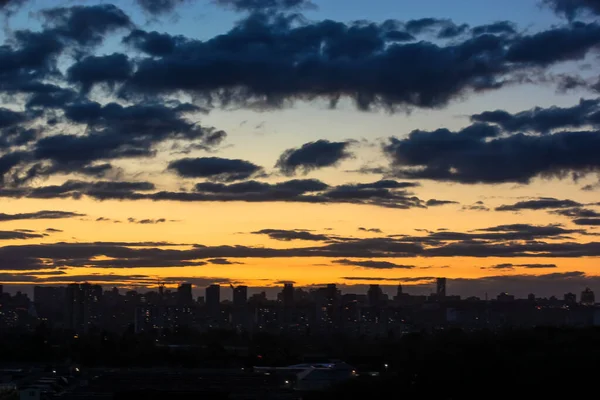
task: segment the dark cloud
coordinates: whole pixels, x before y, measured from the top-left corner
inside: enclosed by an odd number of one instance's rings
[[[0,48],[0,76],[2,80],[0,84],[0,88],[15,89],[30,85],[30,91],[33,80],[38,79],[59,76],[56,62],[65,47],[60,38],[50,32],[33,32],[24,30],[20,30],[13,33],[13,38],[11,43],[5,45]]]
[[[127,285],[134,285],[140,287],[155,287],[158,278],[153,276],[141,274],[105,274],[99,273],[80,275],[68,275],[56,273],[49,273],[47,274],[35,272],[16,275],[10,274],[0,274],[0,280],[16,282],[35,282],[36,284],[51,283],[68,283],[77,282],[100,283],[115,283]],[[227,278],[211,277],[188,277],[169,276],[165,277],[160,277],[160,281],[171,284],[184,282],[191,283],[196,287],[203,287],[215,283],[225,283],[236,282]],[[49,275],[58,275],[56,276],[47,276]]]
[[[551,211],[552,215],[553,214],[570,217],[575,218],[593,218],[600,217],[600,213],[594,210],[580,207],[574,207],[576,208],[571,208],[555,210]]]
[[[579,59],[600,43],[600,27],[596,24],[575,24],[530,35],[505,35],[506,27],[487,28],[490,32],[443,44],[425,41],[401,44],[393,38],[395,32],[422,31],[433,25],[440,26],[440,21],[412,21],[406,25],[393,20],[378,24],[363,21],[350,24],[326,21],[312,23],[279,15],[252,14],[227,33],[205,41],[173,37],[164,34],[136,32],[127,42],[153,56],[139,61],[133,75],[120,93],[126,98],[147,94],[173,94],[186,92],[206,101],[208,105],[233,105],[249,107],[283,107],[297,100],[327,99],[334,107],[340,98],[350,98],[363,110],[380,107],[391,109],[411,107],[440,108],[452,100],[475,91],[495,90],[535,72],[539,75],[539,68],[563,61]],[[448,27],[438,31],[440,36],[453,37],[467,31],[467,26],[444,22]],[[503,33],[490,33],[494,29]]]
[[[596,226],[600,226],[600,218],[577,218],[572,221],[574,224],[579,225]]]
[[[85,214],[81,214],[73,212],[61,211],[47,210],[37,211],[38,212],[24,213],[12,214],[0,213],[0,222],[8,221],[21,220],[27,220],[50,219],[59,219],[79,217],[85,216]]]
[[[140,51],[152,56],[165,56],[171,54],[179,47],[185,44],[188,39],[183,36],[172,36],[167,33],[160,33],[155,31],[149,32],[137,29],[131,32],[128,36],[124,37],[122,42]]]
[[[342,161],[352,157],[352,153],[347,150],[354,141],[338,142],[333,142],[326,140],[320,140],[307,143],[298,148],[287,149],[280,157],[275,166],[281,170],[286,175],[295,175],[300,170],[304,175],[314,170],[338,165]]]
[[[514,204],[506,205],[502,205],[494,209],[497,211],[510,211],[533,210],[556,209],[561,209],[565,208],[578,207],[582,205],[582,204],[572,200],[567,199],[545,198],[540,198],[538,199],[521,201]]]
[[[9,16],[13,14],[21,8],[24,4],[28,2],[28,0],[0,0],[0,12],[4,13],[4,14]]]
[[[315,8],[315,4],[308,0],[214,0],[214,3],[237,11],[248,12],[277,12]]]
[[[459,204],[459,203],[455,201],[445,200],[431,199],[426,202],[426,206],[429,207],[433,207],[446,205],[451,204]]]
[[[558,27],[537,33],[529,36],[522,37],[511,45],[506,54],[506,61],[545,67],[560,61],[579,60],[584,59],[589,50],[598,46],[600,42],[600,25],[593,23],[587,24],[579,22],[575,22],[568,26],[562,27]]]
[[[498,21],[493,23],[485,25],[476,26],[471,29],[472,34],[476,36],[487,34],[500,34],[513,35],[517,33],[514,22],[509,21]]]
[[[268,235],[271,239],[283,241],[301,240],[306,241],[327,241],[331,239],[331,237],[327,235],[320,234],[316,234],[306,230],[302,230],[298,229],[294,230],[270,229],[263,229],[263,230],[252,232],[254,234],[259,234]]]
[[[108,199],[117,199],[124,198],[132,191],[148,191],[154,189],[154,185],[149,182],[104,181],[89,182],[74,180],[69,180],[59,185],[44,186],[35,188],[8,190],[4,192],[0,191],[0,196],[16,197],[17,198],[23,197],[43,199],[62,198],[81,198],[83,194],[99,200]]]
[[[13,152],[0,156],[0,183],[4,183],[6,174],[7,174],[15,167],[25,160],[27,160],[29,156],[26,152]]]
[[[582,187],[581,190],[586,191],[593,191],[599,188],[600,188],[600,183],[596,183],[594,184],[589,184]]]
[[[499,131],[490,125],[476,124],[457,132],[441,129],[434,131],[413,131],[404,139],[392,138],[384,148],[385,153],[391,158],[396,176],[400,178],[423,179],[457,182],[469,184],[483,183],[492,184],[511,182],[527,183],[535,177],[552,178],[563,178],[573,173],[583,175],[600,170],[600,159],[596,156],[600,148],[600,135],[595,131],[565,131],[543,136],[518,134],[499,137]]]
[[[355,277],[351,276],[349,277],[341,277],[340,279],[352,281],[392,281],[400,283],[407,283],[422,282],[427,283],[425,282],[431,283],[435,281],[436,277],[401,277],[395,278],[373,277]]]
[[[215,258],[211,259],[208,259],[207,262],[211,264],[220,265],[227,265],[242,264],[244,263],[229,260],[224,258]]]
[[[131,217],[127,219],[129,223],[140,224],[146,225],[151,224],[158,224],[167,222],[168,221],[164,218],[154,219],[143,219],[139,220]]]
[[[537,107],[533,109],[512,114],[502,110],[488,111],[470,116],[472,121],[497,124],[504,130],[510,132],[526,131],[543,133],[547,133],[555,129],[570,127],[578,128],[590,125],[600,125],[600,99],[587,100],[581,99],[578,105],[565,108],[557,107],[543,108]]]
[[[405,265],[397,264],[390,262],[383,261],[363,260],[356,260],[342,259],[332,261],[332,263],[349,266],[354,266],[367,269],[413,269],[417,267],[413,265]]]
[[[552,268],[556,268],[558,267],[554,264],[522,264],[520,265],[516,265],[519,267],[533,269],[539,269]]]
[[[0,240],[11,240],[26,239],[43,238],[44,234],[32,233],[28,231],[18,230],[14,231],[0,231]]]
[[[503,241],[507,240],[514,241],[527,241],[540,239],[559,238],[569,238],[568,235],[585,233],[585,231],[578,229],[568,229],[564,228],[560,225],[547,225],[543,226],[526,224],[512,224],[510,225],[501,225],[493,227],[480,229],[466,233],[461,232],[443,231],[433,232],[429,234],[427,238],[442,241],[462,241],[466,243],[474,241]]]
[[[89,56],[71,65],[67,71],[67,78],[69,82],[80,86],[82,91],[87,93],[95,84],[106,84],[109,88],[113,88],[116,84],[124,81],[129,78],[133,71],[133,67],[126,55],[117,53],[111,55],[97,56]]]
[[[514,258],[572,258],[600,256],[600,242],[577,242],[569,240],[567,235],[576,232],[556,226],[507,225],[482,229],[472,232],[436,232],[421,236],[404,236],[397,238],[347,238],[325,241],[316,246],[283,248],[253,247],[234,245],[209,246],[166,243],[111,243],[107,242],[91,243],[57,243],[0,247],[0,270],[32,270],[65,267],[125,268],[154,267],[204,266],[212,259],[271,258],[314,257],[341,259],[361,259],[370,264],[358,265],[367,268],[383,268],[392,266],[384,263],[369,263],[383,258],[448,257],[467,257],[484,258],[491,257]],[[17,236],[25,239],[29,233],[16,232]],[[535,268],[530,264],[519,264],[523,268]],[[556,239],[564,240],[557,243]]]
[[[485,269],[515,270],[515,268],[536,269],[540,269],[557,268],[557,264],[520,264],[504,263],[488,267]]]
[[[89,182],[70,180],[60,185],[41,186],[33,188],[27,187],[0,189],[0,197],[13,198],[71,198],[78,199],[85,196],[98,200],[139,200],[201,202],[227,202],[231,201],[252,202],[286,202],[324,204],[347,204],[368,205],[399,209],[424,208],[424,202],[403,189],[418,185],[414,183],[385,180],[370,183],[330,186],[318,180],[308,179],[296,179],[273,184],[251,180],[251,181],[227,184],[222,183],[206,182],[196,184],[193,192],[182,191],[178,192],[160,191],[149,192],[155,188],[151,182],[139,182],[99,181]]]
[[[70,39],[81,45],[97,45],[101,43],[106,35],[120,29],[131,29],[133,24],[129,17],[120,9],[114,5],[110,4],[99,4],[101,5],[83,6],[61,7],[43,10],[41,13],[45,20],[45,26],[46,30],[64,38]]]
[[[278,281],[274,281],[273,284],[278,285],[292,284],[296,284],[296,282],[295,281],[287,280],[280,280]]]
[[[467,24],[456,25],[455,23],[450,20],[431,18],[423,18],[421,19],[411,20],[405,23],[405,28],[408,33],[415,35],[419,35],[429,33],[434,33],[439,38],[444,39],[457,37],[465,33],[469,28]]]
[[[59,233],[63,232],[63,230],[52,228],[48,228],[44,231],[51,233]]]
[[[176,8],[186,3],[191,3],[193,0],[136,0],[137,5],[150,15],[157,16],[168,14],[172,14]]]
[[[198,107],[187,103],[162,103],[142,102],[129,106],[123,106],[115,103],[101,104],[88,101],[62,105],[67,122],[85,127],[85,134],[67,134],[63,133],[47,136],[37,141],[30,152],[17,152],[3,156],[0,160],[0,177],[15,168],[11,173],[10,181],[16,184],[22,184],[40,176],[44,177],[58,173],[76,173],[100,178],[112,171],[112,166],[107,163],[96,164],[102,161],[127,158],[150,157],[155,155],[155,145],[168,140],[184,141],[207,149],[217,145],[224,139],[225,133],[209,127],[203,127],[186,119],[184,114],[201,111]]]
[[[483,201],[478,201],[473,204],[469,205],[462,206],[462,210],[479,211],[490,211],[490,210],[485,204]]]
[[[372,233],[383,233],[381,229],[375,228],[371,228],[359,227],[358,230],[360,231]]]
[[[584,14],[600,15],[600,2],[597,0],[542,0],[544,4],[545,4],[552,8],[556,13],[565,15],[569,20],[573,20],[576,16]]]
[[[206,178],[214,181],[231,182],[241,180],[245,180],[254,177],[264,175],[263,168],[251,162],[239,159],[230,159],[215,157],[205,157],[201,158],[186,158],[177,160],[170,162],[168,168],[174,171],[180,176],[188,178]]]

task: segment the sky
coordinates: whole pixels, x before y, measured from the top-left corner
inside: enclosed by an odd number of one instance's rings
[[[600,76],[600,3],[596,0],[424,0],[420,1],[302,0],[185,0],[87,1],[0,0],[2,22],[0,57],[0,279],[5,291],[28,290],[34,285],[59,285],[82,281],[139,290],[191,281],[199,295],[209,283],[247,285],[273,293],[286,281],[305,287],[335,282],[346,291],[364,292],[370,283],[384,285],[391,294],[399,283],[410,293],[428,293],[436,277],[448,277],[448,293],[481,297],[503,292],[549,296],[591,288],[599,291],[600,221]]]

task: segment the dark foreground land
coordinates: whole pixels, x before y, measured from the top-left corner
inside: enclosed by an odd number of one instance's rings
[[[250,337],[229,332],[215,332],[178,339],[176,345],[165,343],[163,339],[130,333],[120,336],[99,333],[83,336],[39,330],[33,334],[4,334],[0,343],[1,364],[6,384],[8,371],[20,369],[23,375],[35,368],[37,376],[61,374],[67,370],[69,383],[52,398],[116,398],[174,399],[178,398],[317,399],[472,399],[569,398],[587,393],[597,393],[600,356],[600,329],[538,328],[530,330],[491,332],[446,331],[408,334],[399,338],[389,337],[374,339],[347,339],[342,336],[300,339],[281,336],[257,335]],[[254,371],[253,366],[284,366],[301,363],[321,362],[338,359],[350,365],[357,375],[316,391],[300,391],[287,384],[289,377]],[[19,386],[31,385],[26,376],[21,376]],[[0,399],[19,398],[12,396],[0,395]]]

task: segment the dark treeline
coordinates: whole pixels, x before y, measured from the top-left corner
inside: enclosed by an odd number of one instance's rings
[[[597,362],[600,358],[600,328],[579,329],[543,328],[497,332],[482,331],[478,332],[446,331],[407,334],[399,338],[389,337],[377,339],[349,339],[341,336],[325,338],[294,338],[262,334],[252,336],[224,331],[216,331],[205,333],[181,332],[157,336],[134,334],[133,330],[117,335],[100,332],[80,336],[67,332],[50,331],[41,326],[33,333],[4,333],[0,341],[0,352],[4,363],[29,362],[55,364],[72,361],[86,367],[149,367],[168,366],[189,368],[216,367],[222,368],[259,365],[285,365],[306,361],[322,361],[326,359],[340,359],[356,367],[361,377],[322,395],[338,398],[364,398],[376,392],[403,393],[403,397],[413,398],[426,394],[426,398],[454,399],[461,398],[499,398],[505,396],[520,398],[526,393],[555,395],[563,391],[572,394],[594,386]],[[179,342],[180,346],[164,346],[166,341]],[[378,372],[380,376],[370,376],[369,372]],[[313,394],[314,399],[321,398],[319,394]]]

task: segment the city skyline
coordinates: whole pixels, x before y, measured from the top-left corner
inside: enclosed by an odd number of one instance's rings
[[[285,283],[274,298],[263,292],[251,294],[246,285],[230,286],[224,289],[216,284],[207,286],[202,296],[195,297],[190,283],[182,283],[174,290],[167,289],[160,283],[156,290],[143,292],[131,291],[121,292],[116,288],[104,290],[101,285],[85,283],[73,283],[66,286],[34,286],[33,300],[19,292],[13,296],[3,293],[0,285],[0,329],[31,329],[41,323],[51,330],[64,330],[86,334],[103,330],[121,332],[131,329],[137,333],[143,332],[166,335],[169,331],[180,332],[190,331],[203,332],[224,329],[239,332],[257,332],[286,333],[303,336],[337,333],[351,336],[365,334],[371,336],[385,335],[391,332],[402,334],[428,329],[460,328],[468,330],[477,329],[501,330],[507,327],[562,326],[597,326],[600,322],[600,310],[593,290],[587,288],[579,293],[567,293],[547,298],[530,293],[524,299],[505,292],[483,298],[458,296],[447,293],[447,278],[437,278],[434,291],[425,295],[409,294],[399,284],[393,297],[384,293],[380,285],[372,283],[366,293],[351,293],[342,291],[336,284],[301,289],[290,283]],[[224,298],[228,290],[232,296]]]
[[[0,37],[0,155],[0,280],[5,292],[30,291],[37,285],[60,286],[76,281],[125,288],[155,288],[159,280],[172,287],[188,281],[195,293],[214,283],[274,292],[288,280],[301,288],[336,283],[342,290],[365,292],[372,283],[392,292],[398,283],[416,294],[432,290],[438,277],[448,278],[448,293],[465,297],[508,292],[524,297],[531,292],[545,296],[599,289],[600,212],[598,171],[600,167],[600,81],[597,73],[600,47],[599,9],[590,3],[537,0],[497,2],[469,0],[450,7],[444,0],[426,0],[411,5],[385,0],[374,6],[361,1],[275,0],[137,1],[126,4],[88,1],[62,3],[20,0],[1,3],[6,28]]]

